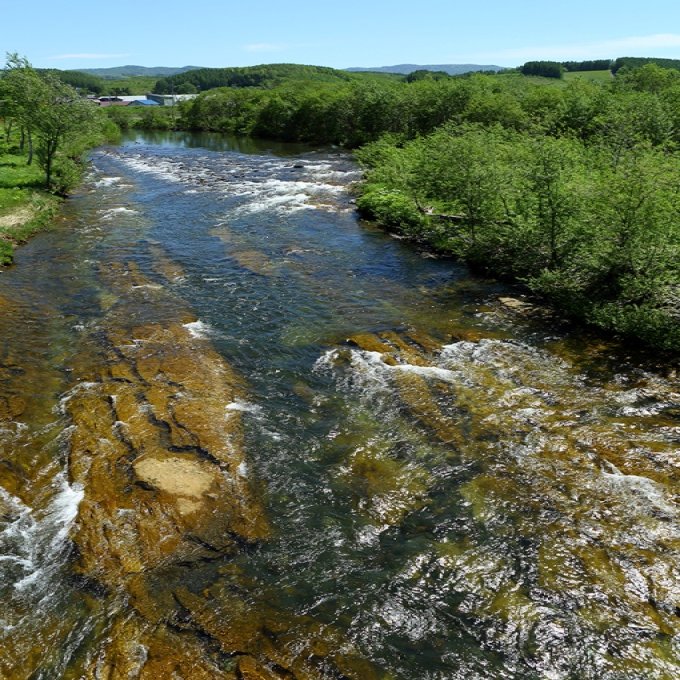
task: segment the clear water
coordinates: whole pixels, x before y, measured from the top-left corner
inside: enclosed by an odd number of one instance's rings
[[[241,595],[247,615],[278,617],[296,631],[288,650],[305,650],[306,621],[333,631],[327,657],[350,647],[383,677],[436,680],[459,678],[675,678],[680,672],[678,473],[680,433],[680,383],[669,367],[648,368],[619,349],[532,309],[519,311],[498,300],[518,293],[472,277],[462,265],[429,256],[357,220],[349,188],[361,174],[346,154],[213,136],[172,133],[131,137],[120,146],[96,151],[88,184],[67,203],[53,230],[20,249],[15,267],[0,273],[0,618],[0,678],[78,678],[130,604],[76,575],[77,554],[69,539],[84,489],[71,482],[67,441],[71,424],[62,406],[98,367],[92,340],[107,330],[106,303],[115,296],[105,272],[133,263],[162,295],[128,311],[135,322],[171,323],[189,308],[197,319],[188,324],[191,333],[206,338],[245,380],[247,398],[229,406],[244,417],[247,464],[243,470],[261,489],[273,535],[253,550],[157,574],[170,588],[211,589],[217,601],[236,568],[248,578]],[[393,358],[390,362],[357,334],[386,344]],[[317,677],[363,677],[339,672],[319,662]]]

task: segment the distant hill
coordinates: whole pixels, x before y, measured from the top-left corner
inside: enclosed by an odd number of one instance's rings
[[[194,70],[159,79],[156,84],[154,91],[160,94],[169,93],[200,92],[219,87],[241,88],[246,87],[271,88],[285,83],[296,82],[348,82],[363,76],[359,74],[355,75],[328,67],[293,64],[264,64],[259,66],[219,68],[206,68]]]
[[[482,71],[501,71],[505,68],[497,65],[461,64],[425,65],[404,64],[399,65],[376,67],[352,67],[344,70],[351,72],[373,72],[394,73],[406,75],[419,70],[436,71],[442,71],[451,75],[458,75],[471,72]]]
[[[134,76],[165,77],[185,72],[202,68],[198,66],[170,67],[147,67],[135,65],[127,65],[118,67],[104,68],[79,69],[80,72],[98,76],[107,79],[117,79],[125,77]]]

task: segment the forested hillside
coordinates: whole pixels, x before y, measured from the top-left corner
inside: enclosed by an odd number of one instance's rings
[[[265,87],[270,88],[290,81],[341,82],[352,80],[352,76],[346,72],[327,67],[311,66],[292,64],[268,64],[254,67],[205,68],[178,74],[158,80],[155,87],[156,93],[187,93],[200,92],[220,87]]]
[[[680,59],[676,59],[654,58],[650,57],[646,58],[638,57],[622,57],[615,60],[612,66],[612,71],[615,73],[625,67],[632,69],[638,68],[647,64],[655,64],[660,67],[678,70],[680,67]]]
[[[147,67],[136,65],[125,65],[117,67],[83,69],[83,72],[103,78],[112,80],[130,77],[165,77],[191,70],[200,69],[200,66],[168,67]]]
[[[152,91],[157,78],[146,76],[122,76],[116,79],[106,78],[94,75],[86,71],[47,69],[38,69],[39,72],[48,73],[58,78],[63,82],[77,89],[80,94],[89,94],[98,96],[105,95],[142,95]]]

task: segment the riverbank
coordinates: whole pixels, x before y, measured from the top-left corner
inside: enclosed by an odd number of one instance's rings
[[[47,227],[63,200],[38,188],[44,183],[42,171],[35,165],[28,166],[26,156],[15,154],[2,154],[0,158],[0,266],[13,263],[14,250],[16,246],[26,242],[31,236]]]
[[[500,280],[519,283],[563,315],[633,342],[677,356],[680,352],[679,297],[680,273],[677,256],[680,236],[675,219],[678,207],[676,187],[680,173],[679,159],[660,148],[623,149],[613,158],[611,145],[604,139],[590,146],[577,139],[540,137],[530,133],[471,125],[444,127],[430,135],[405,143],[386,137],[355,152],[365,171],[364,182],[358,188],[357,206],[364,217],[395,233],[462,260],[475,270]]]

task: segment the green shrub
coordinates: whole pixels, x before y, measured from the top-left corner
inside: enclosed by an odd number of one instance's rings
[[[396,231],[406,235],[415,236],[426,227],[427,220],[419,211],[413,199],[398,190],[388,189],[379,186],[370,188],[357,199],[357,207],[362,215],[377,222],[386,229]]]
[[[14,249],[12,244],[7,241],[0,239],[0,266],[10,265],[13,261],[14,253]]]

